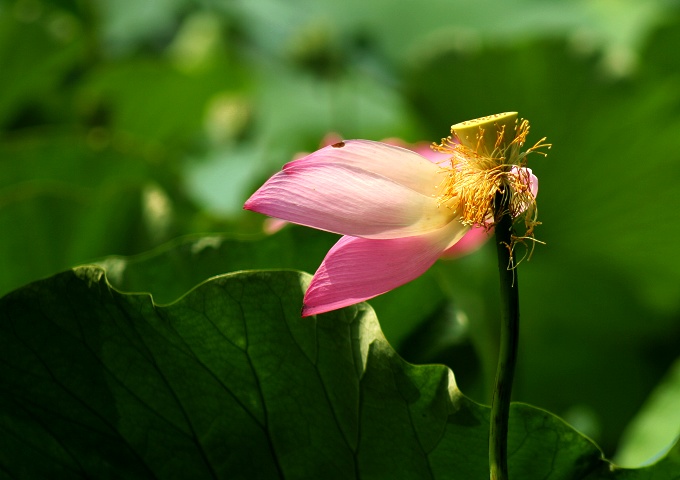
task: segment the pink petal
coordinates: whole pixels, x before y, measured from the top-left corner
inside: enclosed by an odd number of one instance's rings
[[[391,238],[417,235],[442,228],[454,219],[455,212],[438,205],[434,193],[437,182],[441,181],[439,168],[422,157],[410,151],[376,142],[360,141],[347,141],[340,147],[327,147],[302,159],[291,162],[271,178],[245,203],[244,208],[292,222],[341,234],[371,238]]]
[[[304,165],[324,163],[343,165],[360,169],[383,177],[427,196],[433,195],[437,185],[441,184],[442,178],[440,169],[422,156],[406,148],[368,140],[346,140],[321,149],[303,158],[290,162],[283,167],[284,171],[290,168]]]
[[[265,234],[271,235],[276,233],[285,227],[288,223],[287,221],[276,218],[270,218],[265,219],[263,223],[263,230]]]
[[[453,222],[444,228],[424,235],[390,239],[369,239],[345,236],[340,239],[328,253],[316,273],[305,295],[302,315],[307,316],[325,312],[357,303],[374,297],[404,284],[416,278],[425,272],[451,243],[457,241],[468,228],[457,222]]]
[[[471,227],[461,239],[443,253],[442,257],[449,259],[458,258],[471,253],[480,248],[487,240],[493,236],[493,229],[488,230],[483,227]]]
[[[529,174],[529,184],[532,195],[533,195],[535,199],[537,196],[539,184],[538,182],[538,178],[532,173],[531,169],[527,168],[526,170],[528,170]]]
[[[422,156],[431,162],[438,164],[450,161],[451,155],[436,151],[431,148],[432,143],[424,142],[420,142],[413,144],[409,144],[398,138],[389,138],[382,141],[391,145],[397,146],[411,150]]]

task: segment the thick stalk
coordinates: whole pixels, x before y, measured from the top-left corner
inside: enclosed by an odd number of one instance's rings
[[[500,280],[501,320],[499,356],[491,410],[489,448],[490,480],[508,480],[507,455],[507,442],[509,411],[512,387],[517,355],[519,331],[519,302],[517,273],[514,256],[510,247],[512,243],[512,218],[508,212],[507,203],[509,196],[497,193],[495,200],[495,210],[497,214],[495,232]]]

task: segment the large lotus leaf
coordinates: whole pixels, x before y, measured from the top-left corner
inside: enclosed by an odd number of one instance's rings
[[[179,238],[152,251],[134,257],[114,256],[106,257],[98,263],[107,270],[109,280],[116,288],[128,291],[146,291],[152,294],[155,302],[162,304],[172,302],[206,278],[237,270],[284,268],[312,272],[316,270],[327,252],[337,239],[337,235],[297,226],[291,226],[271,235],[236,236],[232,235],[204,235]],[[435,352],[444,350],[453,343],[467,342],[467,326],[458,330],[458,338],[429,327],[429,320],[449,331],[449,304],[439,284],[441,276],[437,270],[384,295],[372,299],[370,303],[381,319],[381,327],[390,343],[410,361],[421,363],[435,360],[446,363],[451,355],[437,356]],[[470,262],[466,271],[444,277],[458,280],[456,287],[466,284],[467,290],[455,299],[468,314],[477,318],[482,316],[473,306],[465,303],[466,295],[478,297],[471,282],[476,272],[478,277],[486,265],[478,265],[484,256]],[[493,378],[496,364],[488,366],[489,374],[483,378],[474,366],[479,361],[472,351],[466,360],[466,370],[459,374],[459,383],[468,394],[485,389]],[[494,361],[498,341],[494,338],[490,347]]]
[[[402,361],[385,341],[373,312],[364,304],[312,318],[299,317],[299,303],[310,276],[292,271],[243,272],[212,278],[169,306],[155,305],[148,294],[123,294],[111,287],[100,267],[81,267],[19,289],[0,300],[0,430],[0,470],[10,478],[126,477],[131,478],[480,478],[486,477],[488,409],[469,400],[457,389],[452,372],[444,366],[415,366]],[[522,479],[627,478],[670,479],[680,463],[669,458],[655,467],[637,472],[611,469],[595,445],[550,413],[517,403],[511,411],[510,446],[511,475]]]
[[[151,252],[133,257],[111,256],[99,262],[107,271],[110,280],[115,287],[128,291],[149,291],[157,303],[170,303],[206,278],[226,272],[251,269],[289,268],[311,272],[316,270],[327,252],[338,237],[327,233],[299,227],[290,227],[270,236],[254,236],[237,238],[228,235],[190,236],[178,239]],[[391,343],[400,343],[428,315],[432,314],[443,296],[433,276],[426,276],[400,288],[393,294],[377,298],[371,302],[383,319],[383,326]]]

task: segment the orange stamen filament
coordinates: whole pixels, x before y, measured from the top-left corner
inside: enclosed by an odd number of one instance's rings
[[[505,126],[498,127],[496,139],[492,152],[487,152],[484,146],[484,129],[480,126],[475,151],[456,140],[454,131],[451,136],[442,139],[441,143],[431,145],[434,150],[450,155],[449,165],[442,167],[443,181],[436,187],[439,206],[457,211],[463,224],[471,226],[479,226],[489,229],[494,226],[494,218],[500,218],[501,214],[509,213],[514,219],[524,215],[525,231],[523,235],[514,237],[513,242],[523,243],[527,240],[534,240],[534,228],[538,225],[536,201],[530,190],[530,173],[524,167],[529,153],[548,154],[540,149],[551,149],[551,144],[545,143],[545,136],[532,147],[520,154],[520,149],[524,144],[529,133],[530,126],[528,120],[521,120],[515,127],[515,135],[509,143],[504,143]],[[494,200],[497,193],[510,196],[508,212],[494,212]]]

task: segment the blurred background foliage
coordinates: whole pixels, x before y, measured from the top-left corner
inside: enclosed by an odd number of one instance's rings
[[[263,217],[241,211],[242,203],[263,180],[298,153],[316,149],[327,134],[374,140],[397,136],[407,142],[440,140],[452,123],[513,109],[532,122],[531,142],[546,136],[555,146],[546,160],[536,155],[530,165],[540,179],[538,239],[545,242],[519,270],[523,319],[515,399],[551,410],[587,434],[623,464],[638,465],[671,441],[680,430],[679,409],[661,408],[655,398],[676,398],[680,380],[672,369],[680,342],[680,224],[677,217],[680,169],[680,14],[677,1],[647,0],[384,1],[282,0],[0,0],[0,294],[66,268],[106,257],[113,283],[124,289],[152,291],[157,301],[169,302],[211,275],[247,268],[295,268],[313,272],[336,236],[291,226],[270,237],[263,233]],[[444,362],[452,368],[464,393],[488,404],[497,348],[497,285],[493,244],[467,257],[439,263],[419,280],[372,301],[388,339],[409,362]],[[634,446],[644,429],[646,452]]]

